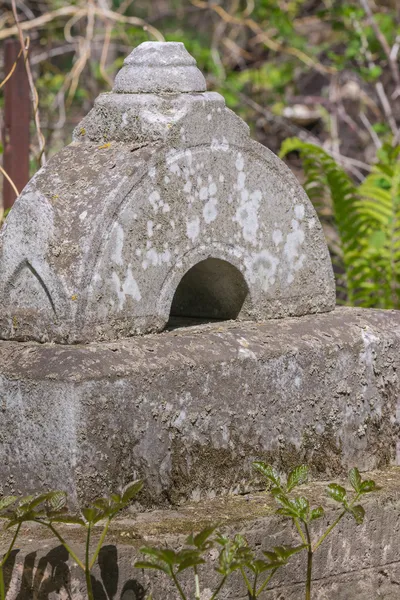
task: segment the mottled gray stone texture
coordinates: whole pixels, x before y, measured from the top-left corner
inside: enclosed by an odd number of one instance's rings
[[[186,273],[201,262],[203,303],[194,306],[184,288],[179,291],[180,300],[175,302],[176,315],[189,317],[236,318],[253,321],[328,311],[335,307],[335,292],[332,267],[320,223],[306,194],[286,166],[272,152],[250,139],[248,126],[227,108],[220,94],[206,92],[204,78],[181,43],[144,43],[133,51],[117,76],[113,92],[100,95],[94,107],[75,130],[74,141],[40,170],[23,190],[0,233],[0,339],[50,341],[67,344],[115,339],[164,329],[180,282]]]
[[[397,416],[400,387],[400,312],[346,309],[342,308],[329,313],[257,323],[227,323],[186,328],[115,342],[70,346],[30,343],[2,342],[0,346],[0,390],[2,459],[0,463],[1,492],[28,492],[46,487],[67,489],[76,499],[105,493],[139,476],[147,481],[142,500],[147,507],[247,491],[256,485],[250,464],[253,459],[265,459],[285,469],[306,461],[318,478],[341,474],[354,464],[364,471],[395,463],[399,429]]]
[[[266,550],[278,544],[298,544],[289,521],[272,514],[274,505],[267,494],[250,494],[187,504],[176,510],[155,511],[117,520],[110,529],[110,533],[93,571],[95,600],[145,600],[152,591],[152,600],[178,600],[177,592],[163,574],[135,569],[131,566],[139,556],[139,548],[145,545],[162,545],[166,543],[173,547],[180,548],[188,533],[219,522],[226,534],[243,533],[252,547]],[[383,487],[381,492],[365,497],[366,517],[363,526],[357,526],[352,518],[345,518],[317,551],[314,558],[313,600],[398,600],[400,573],[399,545],[400,529],[400,469],[392,469],[386,472],[369,474]],[[14,555],[6,570],[6,582],[10,582],[8,600],[31,600],[36,597],[45,600],[87,600],[83,574],[54,539],[49,539],[47,532],[31,526],[22,531],[18,554]],[[271,590],[261,595],[260,600],[298,600],[304,598],[305,554],[293,558],[287,567],[279,571],[271,582]],[[322,504],[326,510],[326,518],[313,524],[314,535],[321,533],[338,514],[333,504],[326,500],[325,490],[326,483],[307,485],[306,493],[315,505]],[[215,590],[220,577],[212,570],[216,565],[216,553],[210,553],[207,566],[199,568],[204,593],[202,600],[210,599],[210,590]],[[238,576],[234,574],[219,597],[223,600],[248,600],[243,584]],[[70,526],[64,526],[61,533],[72,542],[79,555],[84,557],[84,543],[81,532]],[[180,580],[187,594],[194,588],[188,585],[188,578],[183,575]],[[92,542],[94,546],[99,536],[95,531]]]
[[[125,59],[123,67],[117,75],[114,84],[113,91],[119,93],[130,93],[153,94],[206,92],[206,79],[196,66],[196,61],[186,50],[183,43],[173,42],[166,43],[150,42],[144,42],[139,46]]]

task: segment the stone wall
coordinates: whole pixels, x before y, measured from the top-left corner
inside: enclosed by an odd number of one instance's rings
[[[178,600],[178,594],[164,574],[134,569],[133,564],[140,556],[139,549],[144,545],[167,545],[177,548],[181,546],[189,533],[218,522],[226,534],[242,533],[252,547],[267,550],[278,544],[299,544],[291,525],[287,520],[273,514],[274,505],[268,494],[251,494],[187,504],[174,511],[154,511],[118,519],[113,525],[93,572],[95,600],[146,600],[151,591],[153,600]],[[370,474],[383,488],[381,492],[367,496],[363,501],[366,511],[364,525],[357,526],[352,518],[345,518],[315,554],[314,565],[313,600],[398,600],[400,574],[399,541],[400,531],[400,478],[398,468]],[[87,600],[83,573],[74,562],[69,560],[66,551],[38,527],[30,526],[25,528],[19,542],[19,552],[13,554],[6,575],[6,584],[10,583],[9,598],[21,600]],[[278,572],[271,582],[271,590],[262,594],[260,600],[298,600],[304,598],[305,554],[292,558],[288,566]],[[322,503],[327,508],[326,517],[314,525],[313,530],[315,537],[338,515],[334,506],[327,504],[324,492],[325,483],[308,485],[305,492],[315,505]],[[216,553],[210,552],[207,567],[199,569],[203,592],[202,600],[210,600],[210,590],[215,589],[220,577],[214,570],[216,563]],[[243,583],[237,575],[233,575],[220,596],[221,600],[248,600]],[[84,556],[84,540],[81,532],[72,526],[65,526],[60,529],[80,556]],[[188,592],[194,588],[184,574],[181,579],[184,589]],[[100,536],[94,532],[93,547]]]

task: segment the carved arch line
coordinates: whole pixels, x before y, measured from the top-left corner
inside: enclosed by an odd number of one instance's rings
[[[5,291],[5,297],[9,296],[10,290],[14,283],[25,268],[36,278],[44,292],[56,317],[57,313],[56,307],[49,290],[45,283],[43,278],[33,266],[27,258],[24,258],[18,265],[9,279],[6,286]]]

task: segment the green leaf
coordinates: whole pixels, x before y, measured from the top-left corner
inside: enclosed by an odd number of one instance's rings
[[[7,530],[20,523],[24,521],[22,519],[14,518],[16,519],[12,519],[6,524],[5,529],[7,529]]]
[[[48,493],[43,493],[36,496],[29,502],[29,510],[31,510],[42,504],[47,501],[50,496],[51,496],[51,492],[46,492]]]
[[[309,468],[305,465],[300,465],[294,469],[289,473],[286,487],[288,492],[292,491],[295,487],[305,483],[308,478]]]
[[[324,515],[324,510],[320,505],[319,507],[312,509],[310,513],[310,521],[312,521],[323,517]]]
[[[375,481],[371,480],[366,480],[361,483],[360,490],[360,494],[364,494],[372,492],[377,491],[382,488],[376,485]]]
[[[300,519],[304,521],[307,521],[309,517],[310,507],[309,502],[307,498],[303,496],[301,496],[294,499],[293,502],[297,509]]]
[[[168,569],[164,566],[159,564],[146,561],[137,561],[134,563],[134,567],[140,569],[148,569],[159,570],[167,574],[170,574],[170,570]]]
[[[224,576],[227,576],[248,563],[253,559],[253,555],[247,544],[246,540],[241,535],[237,535],[232,539],[226,537],[218,534],[217,540],[219,544],[221,544],[222,548],[219,555],[217,571]]]
[[[332,483],[327,486],[326,492],[329,497],[335,501],[340,503],[344,503],[346,500],[346,492],[345,488],[344,488],[338,484],[334,483]]]
[[[364,520],[365,515],[365,511],[363,507],[361,505],[357,505],[353,507],[348,511],[352,514],[357,524],[362,524]]]
[[[103,497],[101,498],[97,498],[97,499],[93,501],[93,507],[97,508],[103,511],[106,511],[110,509],[110,499],[108,498]]]
[[[85,525],[85,522],[80,516],[76,515],[69,515],[67,514],[65,515],[57,513],[53,515],[49,513],[48,517],[51,523],[56,523],[75,524],[83,526]]]
[[[3,496],[0,500],[0,510],[4,510],[13,504],[14,504],[17,499],[17,496]]]
[[[93,506],[89,506],[91,507],[86,507],[81,510],[82,514],[87,523],[92,524],[94,524],[101,520],[106,516],[105,512]]]
[[[19,501],[19,507],[23,507],[30,504],[33,500],[34,500],[35,496],[31,495],[23,497]]]
[[[281,481],[278,472],[270,465],[260,461],[253,462],[253,467],[268,479],[272,484],[278,488],[281,488]]]
[[[273,563],[265,561],[261,559],[254,559],[254,560],[245,565],[255,574],[260,574],[268,570],[275,568],[273,564]]]
[[[349,480],[355,492],[359,493],[361,489],[361,485],[362,481],[361,476],[357,468],[352,468],[349,473]]]
[[[212,526],[214,527],[209,527],[205,528],[196,535],[189,535],[186,541],[186,544],[192,545],[198,548],[203,550],[208,549],[212,544],[212,540],[208,540],[215,531],[217,526]]]
[[[164,562],[168,565],[172,567],[174,565],[178,563],[178,556],[176,552],[168,548],[164,549],[160,549],[151,547],[145,547],[141,549],[142,553],[152,557],[153,558]]]
[[[278,546],[274,547],[272,551],[263,551],[263,555],[268,559],[270,567],[274,568],[286,564],[290,557],[298,553],[303,550],[307,546],[302,545],[294,547],[290,546]]]
[[[129,502],[139,493],[143,486],[143,482],[142,480],[138,480],[131,483],[130,483],[123,489],[122,494],[122,502],[126,504],[127,503]]]
[[[66,505],[67,501],[67,494],[63,491],[55,491],[50,493],[46,499],[47,508],[53,512],[61,511]]]
[[[292,519],[299,519],[303,521],[308,521],[309,505],[308,500],[304,497],[298,497],[294,499],[290,499],[283,493],[274,495],[276,500],[282,506],[277,511],[277,513]]]
[[[177,571],[179,573],[189,568],[193,568],[193,567],[198,565],[205,564],[205,561],[198,552],[194,552],[190,555],[188,555],[185,559],[180,562]]]

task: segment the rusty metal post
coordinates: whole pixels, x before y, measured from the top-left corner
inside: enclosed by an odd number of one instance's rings
[[[29,85],[23,59],[21,56],[14,72],[4,87],[5,100],[4,105],[4,123],[2,135],[4,149],[3,162],[3,167],[14,183],[19,193],[29,180],[29,171],[30,117],[31,107]],[[5,41],[4,48],[4,71],[7,75],[17,59],[20,48],[19,41],[10,39]],[[11,208],[16,198],[14,190],[7,180],[3,177],[3,209]]]

